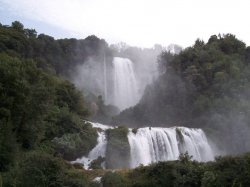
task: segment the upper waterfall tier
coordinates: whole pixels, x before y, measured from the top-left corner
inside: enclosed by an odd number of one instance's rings
[[[140,97],[139,94],[138,90],[138,86],[135,73],[134,68],[132,61],[126,58],[114,57],[112,64],[113,64],[113,77],[114,85],[113,96],[114,97],[110,98],[110,103],[116,106],[121,110],[123,110],[130,107],[135,105],[138,101]]]

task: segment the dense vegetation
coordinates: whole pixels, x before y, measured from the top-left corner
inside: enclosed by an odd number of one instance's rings
[[[111,56],[111,50],[109,50],[108,45],[104,40],[100,39],[93,35],[81,40],[73,39],[64,39],[56,40],[52,37],[44,34],[37,35],[37,32],[33,29],[25,29],[21,22],[16,21],[10,26],[1,26],[0,33],[0,52],[4,52],[12,56],[20,57],[25,58],[31,58],[38,62],[38,66],[48,70],[49,71],[54,72],[59,75],[68,76],[75,71],[75,67],[87,61],[90,57],[94,59],[102,59],[104,50],[107,56]]]
[[[230,157],[231,156],[223,157],[218,157],[214,162],[202,163],[195,162],[190,160],[190,156],[187,154],[183,154],[178,161],[161,162],[147,166],[142,166],[137,168],[133,170],[127,171],[107,172],[102,179],[103,185],[105,187],[153,187],[151,186],[158,187],[214,187],[223,186],[227,187],[238,186],[250,186],[250,155],[246,154],[242,156]]]
[[[24,28],[21,22],[15,21],[9,26],[0,24],[0,53],[5,53],[12,57],[15,57],[35,60],[37,67],[41,68],[45,71],[59,76],[71,81],[75,78],[78,69],[85,63],[89,61],[94,62],[102,62],[104,54],[105,52],[107,64],[110,64],[112,60],[112,51],[104,40],[93,35],[89,36],[84,39],[80,39],[78,40],[73,38],[69,39],[59,39],[57,40],[52,37],[45,34],[37,34],[36,30]],[[92,110],[89,111],[96,115],[92,115],[95,120],[99,120],[100,119],[105,121],[106,118],[110,118],[107,113],[112,109],[97,105],[100,110],[92,112]],[[97,103],[100,90],[98,90],[98,95],[94,95],[85,89],[83,94],[87,95],[86,100],[86,105],[90,108],[92,102]],[[82,87],[78,85],[81,90]]]
[[[0,177],[2,186],[65,186],[70,185],[83,186],[87,181],[81,173],[77,173],[72,166],[66,164],[63,158],[70,160],[87,153],[96,145],[97,133],[91,126],[83,121],[89,116],[89,112],[82,94],[72,83],[57,76],[52,71],[48,71],[48,66],[57,71],[61,69],[54,63],[61,64],[60,59],[55,60],[55,52],[49,59],[49,52],[43,50],[51,48],[56,49],[52,45],[60,41],[54,41],[51,37],[43,35],[37,37],[34,30],[24,29],[22,25],[18,22],[13,22],[11,27],[0,26],[0,116]],[[43,44],[48,38],[51,43]],[[76,149],[82,150],[76,153]],[[46,68],[41,65],[47,64]],[[41,54],[42,58],[38,58]],[[41,39],[42,36],[46,38]]]
[[[144,95],[139,104],[134,107],[123,112],[115,119],[115,123],[129,124],[133,126],[182,126],[197,127],[205,129],[214,139],[218,138],[221,148],[227,148],[227,151],[233,153],[249,150],[249,138],[248,134],[250,131],[250,101],[249,97],[250,79],[250,48],[246,46],[243,42],[239,40],[233,35],[228,34],[221,36],[211,36],[207,43],[197,40],[193,46],[185,49],[176,55],[171,54],[167,51],[162,53],[158,61],[162,74],[154,83],[146,88]],[[218,135],[223,133],[223,136]]]

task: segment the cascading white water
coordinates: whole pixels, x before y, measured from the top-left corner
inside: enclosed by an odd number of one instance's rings
[[[179,155],[178,144],[176,137],[175,130],[173,129],[168,129],[170,130],[165,132],[165,130],[161,128],[140,128],[142,129],[138,129],[136,134],[132,133],[134,132],[129,132],[128,137],[129,142],[130,146],[131,161],[130,162],[132,168],[137,166],[141,164],[146,165],[151,163],[154,162],[162,160],[170,160],[177,159]]]
[[[134,168],[140,165],[140,164],[147,165],[154,162],[172,160],[177,160],[180,154],[187,152],[194,160],[201,161],[208,161],[214,159],[214,154],[210,146],[206,137],[205,133],[200,129],[181,127],[164,128],[150,127],[146,127],[144,128],[139,128],[136,133],[132,132],[132,129],[129,129],[128,138],[129,143],[130,147],[130,168]],[[107,142],[105,134],[105,130],[109,129],[114,127],[107,126],[97,123],[91,123],[94,128],[102,129],[102,132],[98,132],[98,144],[89,152],[88,157],[83,157],[71,163],[80,163],[84,164],[85,169],[88,169],[89,164],[100,156],[105,157]]]
[[[105,134],[105,130],[112,128],[112,127],[107,126],[102,124],[96,123],[91,123],[94,128],[100,129],[103,131],[99,132],[98,133],[97,144],[89,153],[87,157],[84,156],[71,162],[72,163],[79,163],[83,164],[83,165],[85,169],[89,169],[90,163],[94,160],[98,158],[99,156],[104,157],[105,157],[107,142]],[[104,168],[105,168],[104,164],[103,167]]]
[[[84,156],[80,158],[75,160],[76,161],[72,161],[72,163],[79,163],[83,164],[83,165],[85,169],[89,169],[90,163],[94,160],[98,158],[99,156],[104,157],[105,157],[106,149],[106,143],[107,145],[106,137],[104,132],[98,132],[98,137],[97,142],[98,142],[96,146],[90,151],[87,157]]]
[[[133,168],[142,164],[146,165],[154,162],[168,160],[174,160],[178,159],[179,155],[187,151],[190,155],[192,155],[194,160],[201,161],[205,161],[212,160],[214,156],[210,146],[204,133],[201,129],[192,129],[183,127],[163,128],[150,128],[141,128],[137,130],[135,135],[131,130],[128,135],[129,144],[130,144],[131,163],[130,167]]]
[[[130,107],[135,105],[139,100],[140,96],[138,91],[139,91],[136,78],[132,61],[126,58],[114,57],[112,64],[113,64],[113,73],[114,71],[113,77],[114,85],[113,90],[113,94],[110,96],[113,98],[109,98],[109,103],[116,106],[121,110],[123,110]]]

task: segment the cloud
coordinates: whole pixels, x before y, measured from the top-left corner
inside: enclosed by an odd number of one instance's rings
[[[191,45],[197,37],[207,40],[210,35],[214,34],[230,32],[237,35],[241,39],[250,43],[250,28],[247,24],[248,19],[250,13],[247,9],[249,4],[247,0],[230,1],[226,0],[217,1],[215,0],[170,0],[91,0],[4,0],[0,0],[1,4],[8,8],[4,11],[10,11],[14,14],[21,16],[25,19],[31,19],[61,28],[74,34],[78,37],[85,37],[91,34],[94,34],[105,39],[110,42],[115,42],[124,41],[131,45],[148,46],[153,46],[154,42],[163,44],[176,43],[185,46]]]

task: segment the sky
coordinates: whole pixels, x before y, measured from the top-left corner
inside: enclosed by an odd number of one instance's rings
[[[248,0],[0,0],[0,23],[10,25],[12,21],[18,20],[23,23],[26,28],[34,28],[40,33],[44,33],[52,36],[56,38],[85,38],[90,35],[95,35],[106,40],[109,44],[123,42],[133,46],[146,47],[153,47],[156,43],[165,46],[172,44],[177,44],[185,47],[193,45],[197,38],[207,41],[210,36],[214,34],[220,34],[232,33],[239,39],[244,41],[248,46],[250,43],[250,1]]]

